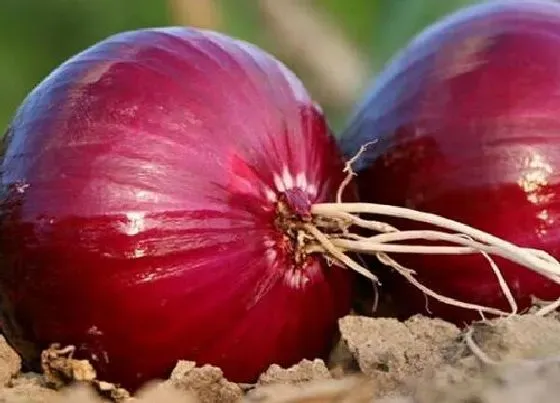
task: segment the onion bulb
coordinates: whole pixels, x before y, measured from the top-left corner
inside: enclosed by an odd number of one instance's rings
[[[492,1],[463,9],[431,26],[419,35],[386,66],[357,107],[340,141],[345,156],[355,155],[364,144],[373,143],[354,164],[361,201],[400,206],[435,214],[464,223],[526,248],[539,248],[554,257],[560,257],[560,178],[560,4],[546,1]],[[484,257],[429,254],[407,255],[398,253],[391,256],[403,266],[413,270],[416,281],[437,293],[464,302],[508,311],[513,301],[520,313],[538,299],[548,301],[560,297],[558,282],[527,270],[517,263],[497,257],[495,262],[511,294],[509,299]],[[385,291],[391,295],[403,316],[419,313],[427,313],[460,323],[481,317],[478,312],[443,303],[420,291],[401,276],[392,271],[383,277]],[[391,221],[402,230],[418,230],[419,226],[400,221]]]
[[[325,263],[320,254],[303,253],[300,243],[304,241],[289,225],[290,217],[308,218],[312,203],[333,200],[342,178],[342,160],[319,107],[310,98],[300,81],[281,63],[253,45],[213,32],[174,27],[139,30],[115,35],[77,54],[55,70],[28,95],[13,119],[4,138],[0,182],[0,283],[2,330],[30,367],[36,366],[41,350],[53,343],[76,346],[75,357],[89,359],[100,378],[133,389],[150,379],[165,377],[179,358],[219,366],[230,381],[253,382],[270,364],[291,365],[304,358],[323,357],[329,352],[339,318],[350,310],[351,272]]]

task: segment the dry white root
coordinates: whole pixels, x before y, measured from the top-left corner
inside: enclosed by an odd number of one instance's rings
[[[506,281],[491,256],[498,256],[516,263],[553,281],[560,284],[560,263],[545,251],[517,246],[507,241],[462,223],[433,214],[395,206],[370,203],[341,203],[343,191],[355,175],[352,169],[352,165],[370,144],[368,143],[361,148],[360,152],[347,163],[344,171],[348,174],[338,190],[336,203],[322,203],[314,204],[311,209],[313,219],[312,223],[304,223],[301,228],[314,243],[308,248],[309,252],[321,251],[339,264],[356,271],[374,282],[378,283],[377,277],[361,264],[347,255],[351,252],[375,255],[381,263],[393,268],[424,293],[442,302],[459,307],[478,311],[482,315],[486,313],[503,316],[517,314],[518,307]],[[507,312],[493,308],[463,302],[438,294],[421,284],[415,277],[415,272],[401,265],[389,256],[388,253],[402,253],[456,255],[480,253],[487,259],[512,310]],[[389,217],[427,223],[443,230],[400,230],[384,222],[361,218],[360,214]],[[560,295],[559,299],[541,308],[537,314],[544,315],[558,308],[560,304]],[[375,232],[373,236],[366,237],[350,232],[350,227],[357,227]],[[429,241],[444,242],[451,245],[445,246],[414,245],[411,241]]]

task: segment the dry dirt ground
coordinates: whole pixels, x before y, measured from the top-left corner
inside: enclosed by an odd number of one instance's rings
[[[238,385],[223,378],[220,369],[207,366],[197,367],[191,362],[179,362],[168,380],[148,386],[131,398],[126,391],[93,379],[95,375],[87,363],[73,360],[52,351],[45,354],[46,372],[42,374],[22,373],[19,356],[0,338],[0,403],[99,403],[110,400],[133,403],[246,402],[280,403],[357,402],[394,403],[494,403],[557,402],[560,394],[560,320],[556,317],[525,315],[478,323],[463,332],[453,325],[439,320],[416,316],[402,323],[394,319],[347,316],[340,320],[341,341],[334,350],[329,364],[319,360],[302,362],[288,370],[273,365],[261,376],[257,385]],[[68,386],[63,386],[69,378],[85,380]]]

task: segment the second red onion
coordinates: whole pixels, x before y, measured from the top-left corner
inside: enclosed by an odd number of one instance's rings
[[[358,108],[340,143],[347,157],[354,156],[365,143],[376,141],[355,165],[361,201],[391,204],[434,213],[471,225],[522,246],[543,249],[560,258],[560,204],[558,171],[560,167],[560,4],[543,1],[494,1],[464,9],[425,30],[387,66]],[[479,256],[462,256],[394,255],[397,260],[415,271],[419,281],[436,292],[463,301],[508,310],[509,305],[487,261]],[[477,313],[441,303],[424,295],[398,275],[385,277],[384,289],[393,296],[403,315],[428,313],[461,323],[480,317]],[[521,310],[530,307],[533,297],[548,300],[560,297],[560,287],[549,280],[513,263],[497,258],[497,262]],[[419,228],[399,221],[400,229]]]

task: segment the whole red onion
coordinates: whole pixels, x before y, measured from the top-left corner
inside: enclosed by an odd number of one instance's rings
[[[463,9],[430,27],[413,40],[383,71],[358,107],[341,140],[341,146],[347,158],[356,154],[363,144],[376,140],[355,164],[361,201],[396,205],[433,213],[468,224],[522,246],[543,249],[560,258],[560,180],[558,173],[560,166],[560,4],[546,1],[493,1]],[[406,256],[398,254],[394,258],[415,271],[418,280],[434,291],[461,301],[508,310],[508,303],[488,263],[480,256]],[[384,282],[385,290],[393,296],[403,315],[429,313],[458,322],[479,318],[477,313],[437,302],[413,288],[402,277],[389,275]],[[497,258],[497,263],[521,309],[530,307],[532,296],[546,300],[560,298],[560,286],[512,262]],[[413,229],[418,227],[399,222],[401,229]]]
[[[166,376],[179,358],[219,366],[230,380],[252,382],[271,363],[290,365],[302,359],[326,355],[329,350],[338,318],[350,310],[350,272],[324,263],[319,255],[299,254],[295,236],[285,224],[289,217],[306,217],[313,202],[332,200],[342,176],[342,161],[321,113],[297,78],[284,65],[252,45],[215,33],[184,28],[143,29],[115,35],[80,53],[59,67],[31,92],[17,112],[5,136],[1,164],[0,237],[0,283],[3,331],[29,365],[35,364],[40,350],[54,342],[77,347],[76,357],[90,359],[101,379],[134,388],[149,379]]]

